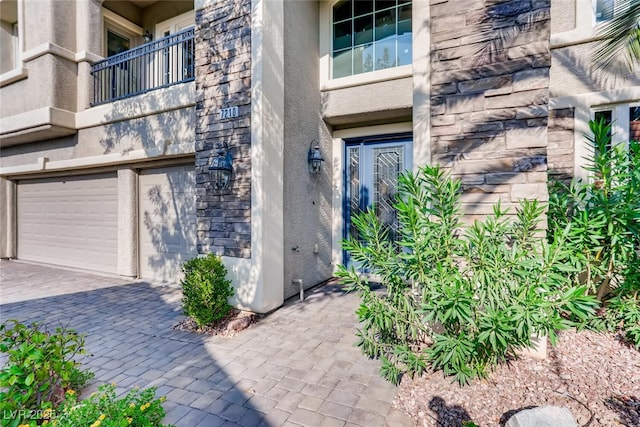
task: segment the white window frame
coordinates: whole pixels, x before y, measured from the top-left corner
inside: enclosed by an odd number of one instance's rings
[[[24,50],[24,9],[23,1],[17,1],[16,4],[17,21],[12,24],[12,34],[13,52],[14,56],[13,61],[13,69],[6,72],[0,75],[0,87],[5,86],[28,77],[28,72],[24,65],[24,61],[22,57]]]
[[[629,131],[630,121],[629,108],[640,106],[640,101],[637,102],[603,105],[591,107],[591,120],[595,119],[595,113],[603,111],[612,111],[612,116],[611,143],[614,145],[623,144],[628,145],[630,136]]]
[[[341,0],[320,1],[320,41],[319,45],[320,49],[320,90],[329,90],[350,87],[402,78],[413,76],[413,65],[416,59],[412,53],[412,63],[405,65],[353,75],[333,79],[333,7]],[[412,0],[412,50],[415,46],[416,31],[415,27],[416,21],[416,5],[421,0]]]
[[[194,9],[184,13],[163,21],[156,24],[154,38],[158,39],[164,37],[164,33],[168,31],[171,34],[184,30],[191,27],[195,27],[195,13]]]
[[[103,53],[103,57],[107,58],[107,44],[108,40],[107,36],[108,30],[123,37],[129,38],[131,41],[130,49],[135,47],[140,43],[143,32],[143,28],[121,16],[107,9],[103,9],[103,41],[102,45]]]

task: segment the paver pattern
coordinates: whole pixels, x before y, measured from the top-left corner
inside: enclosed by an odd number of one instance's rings
[[[86,335],[86,348],[89,354],[81,362],[97,375],[84,394],[95,390],[99,384],[116,382],[120,394],[134,386],[157,386],[157,395],[167,395],[165,422],[181,427],[251,426],[397,426],[412,425],[410,419],[390,406],[397,390],[378,376],[379,362],[366,359],[354,345],[355,339],[357,296],[345,293],[337,284],[320,286],[308,294],[304,302],[292,301],[233,338],[214,337],[173,330],[173,326],[183,319],[180,305],[181,295],[179,287],[157,285],[3,260],[0,264],[0,320],[42,321],[53,326],[64,324]]]

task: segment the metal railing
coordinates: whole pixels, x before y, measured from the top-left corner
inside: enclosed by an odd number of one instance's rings
[[[138,95],[146,92],[180,83],[194,80],[195,76],[194,41],[194,29],[190,28],[109,57],[92,65],[93,87],[94,94],[92,106]]]

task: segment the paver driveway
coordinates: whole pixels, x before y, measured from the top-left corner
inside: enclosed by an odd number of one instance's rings
[[[88,392],[102,383],[115,382],[121,393],[133,386],[158,386],[158,394],[167,396],[165,422],[187,427],[300,425],[344,426],[410,425],[410,420],[390,406],[396,389],[377,375],[380,363],[364,358],[354,344],[356,296],[343,293],[339,287],[327,285],[314,289],[303,302],[292,301],[233,338],[212,337],[177,331],[170,328],[182,319],[180,303],[181,296],[179,288],[105,277],[9,261],[0,261],[0,320],[14,318],[24,321],[41,321],[53,325],[61,323],[86,334],[86,349],[93,356],[83,359],[84,365],[95,372],[96,377]]]

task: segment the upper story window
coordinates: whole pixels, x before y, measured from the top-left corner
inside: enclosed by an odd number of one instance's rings
[[[20,59],[19,38],[18,25],[17,2],[11,0],[1,9],[0,22],[0,74],[2,74],[20,67]]]
[[[333,69],[333,78],[337,78],[406,65],[412,64],[412,30],[411,1],[403,0],[340,0],[333,7],[333,42],[332,47]]]

